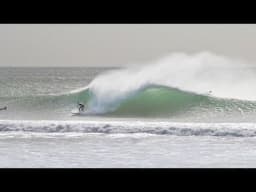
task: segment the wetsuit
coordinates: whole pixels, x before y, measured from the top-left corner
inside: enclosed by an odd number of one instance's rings
[[[79,111],[84,111],[84,105],[83,104],[79,104]]]

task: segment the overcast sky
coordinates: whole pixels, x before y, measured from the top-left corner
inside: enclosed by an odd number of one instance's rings
[[[19,24],[0,24],[0,66],[51,66],[55,67],[62,66],[123,66],[132,63],[144,63],[153,59],[159,58],[173,52],[178,52],[193,53],[201,51],[210,51],[222,55],[244,59],[256,64],[256,25],[242,24],[244,25],[218,24],[118,24]]]

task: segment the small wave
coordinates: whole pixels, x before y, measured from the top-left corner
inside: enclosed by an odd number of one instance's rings
[[[73,132],[78,133],[91,133],[120,134],[144,133],[148,134],[163,135],[190,136],[220,136],[224,137],[228,136],[233,137],[256,137],[256,124],[252,123],[182,123],[160,122],[114,122],[108,121],[110,122],[85,121],[87,122],[81,121],[14,121],[2,120],[0,123],[0,132],[26,132],[49,133],[69,133]]]

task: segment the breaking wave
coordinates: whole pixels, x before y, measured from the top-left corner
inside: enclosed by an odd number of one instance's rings
[[[127,117],[131,116],[138,117],[163,117],[178,116],[181,114],[189,116],[192,114],[211,114],[215,113],[228,114],[238,114],[242,115],[249,114],[256,112],[256,83],[255,72],[244,62],[237,60],[232,60],[226,57],[220,56],[207,52],[204,52],[192,55],[188,55],[181,53],[174,53],[150,64],[139,67],[133,67],[111,71],[97,77],[86,87],[63,94],[5,98],[1,98],[2,102],[7,104],[12,107],[24,110],[33,111],[66,109],[70,112],[75,106],[77,102],[82,102],[86,104],[87,114],[111,116],[122,116]]]
[[[142,116],[153,116],[160,117],[165,116],[176,115],[182,113],[196,112],[200,113],[204,112],[219,112],[226,113],[230,112],[234,113],[236,112],[242,114],[248,112],[255,112],[256,108],[256,103],[253,101],[246,101],[234,99],[226,99],[213,97],[210,95],[204,95],[163,86],[150,85],[150,86],[140,89],[123,97],[116,100],[111,100],[111,103],[106,96],[106,101],[99,100],[95,94],[88,89],[84,91],[79,93],[78,97],[86,103],[88,107],[88,112],[95,114],[107,115],[116,116],[133,116],[137,117]]]

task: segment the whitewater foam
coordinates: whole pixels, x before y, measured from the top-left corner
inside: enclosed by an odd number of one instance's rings
[[[246,137],[256,137],[256,124],[252,123],[190,123],[168,122],[161,122],[123,121],[103,121],[105,122],[97,121],[16,121],[0,120],[0,132],[16,132],[29,133],[27,132],[36,133],[91,133],[120,134],[127,134],[142,133],[147,134],[166,135],[189,136],[223,136]]]

